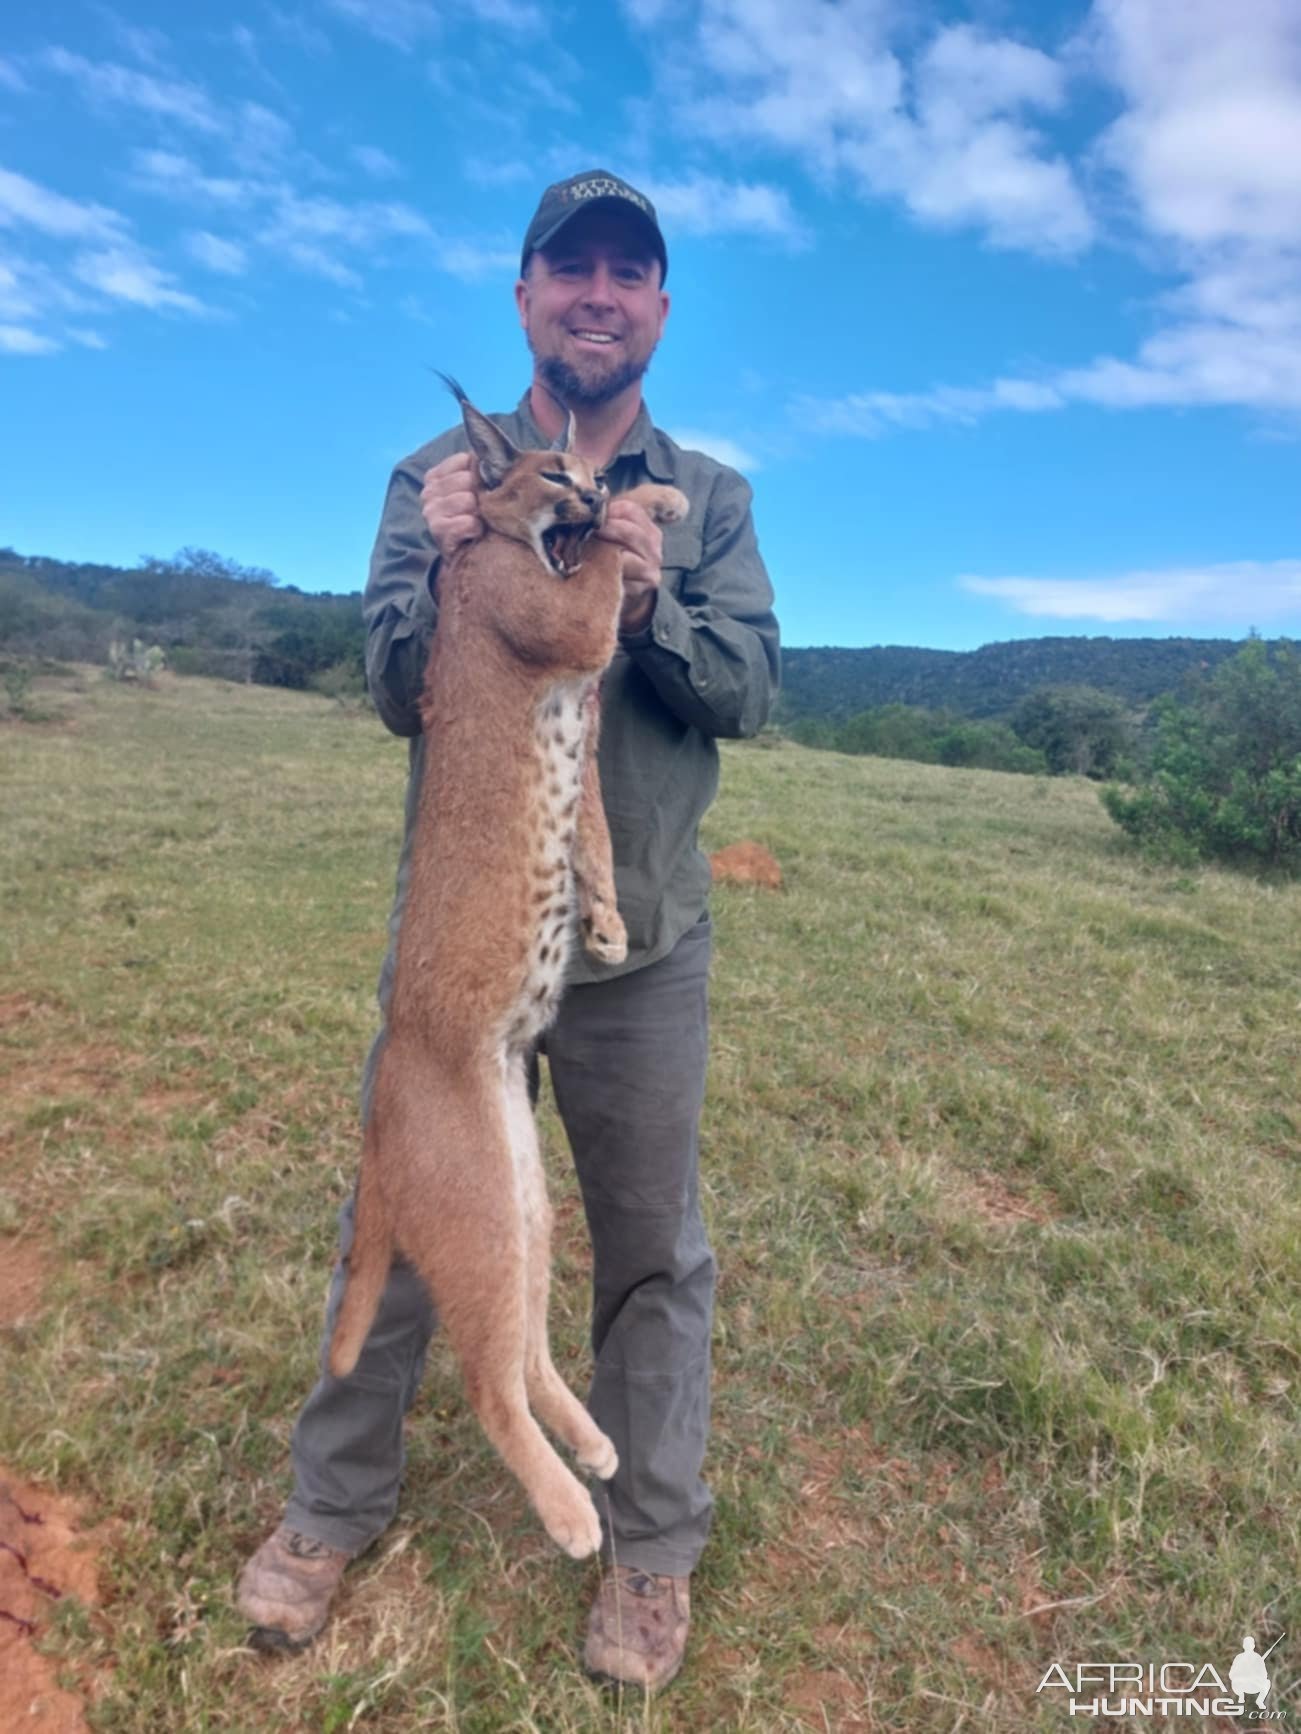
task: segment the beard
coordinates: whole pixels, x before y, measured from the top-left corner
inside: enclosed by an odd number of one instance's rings
[[[614,367],[608,370],[598,360],[591,369],[575,367],[557,355],[541,357],[530,341],[539,375],[546,387],[567,407],[595,407],[610,401],[644,376],[648,369],[653,350],[642,357],[626,356]]]

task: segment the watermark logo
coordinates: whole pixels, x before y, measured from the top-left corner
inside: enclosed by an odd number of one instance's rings
[[[1072,1717],[1098,1718],[1183,1717],[1234,1717],[1249,1722],[1286,1718],[1288,1711],[1267,1706],[1272,1684],[1266,1661],[1282,1640],[1283,1633],[1261,1654],[1252,1635],[1246,1635],[1229,1668],[1227,1682],[1213,1664],[1182,1661],[1149,1662],[1109,1661],[1079,1663],[1069,1666],[1054,1662],[1036,1688],[1036,1694],[1066,1694],[1056,1699]]]

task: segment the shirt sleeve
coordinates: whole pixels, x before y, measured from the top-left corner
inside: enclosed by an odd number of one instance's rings
[[[661,700],[676,716],[711,736],[743,738],[757,734],[767,720],[780,678],[780,636],[773,608],[773,591],[758,545],[751,511],[752,489],[737,472],[721,469],[712,489],[702,536],[702,560],[696,569],[684,574],[680,598],[660,587],[647,628],[620,641],[654,686]]]
[[[447,436],[422,452],[398,465],[391,475],[362,604],[366,635],[365,662],[369,691],[381,720],[396,736],[411,737],[421,733],[419,702],[438,612],[435,587],[440,557],[420,512],[420,494],[425,471],[456,447]]]

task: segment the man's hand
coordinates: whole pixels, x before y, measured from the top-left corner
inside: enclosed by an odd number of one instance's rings
[[[483,524],[478,512],[477,491],[478,472],[474,458],[468,453],[458,453],[450,456],[427,472],[420,496],[422,516],[441,556],[447,557],[461,543],[474,539],[483,532]]]
[[[661,531],[643,507],[631,501],[615,498],[609,505],[600,536],[618,545],[624,552],[622,571],[623,599],[619,621],[619,632],[627,634],[639,632],[648,625],[655,605],[655,595],[661,581],[663,540]]]

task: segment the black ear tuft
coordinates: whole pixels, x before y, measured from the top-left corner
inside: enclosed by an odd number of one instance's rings
[[[471,404],[463,389],[455,379],[434,369],[458,401],[471,450],[478,459],[480,475],[485,486],[491,489],[499,486],[508,471],[520,457],[520,452],[497,425]]]
[[[444,373],[440,369],[432,369],[462,406],[468,401],[466,393],[455,378]]]

